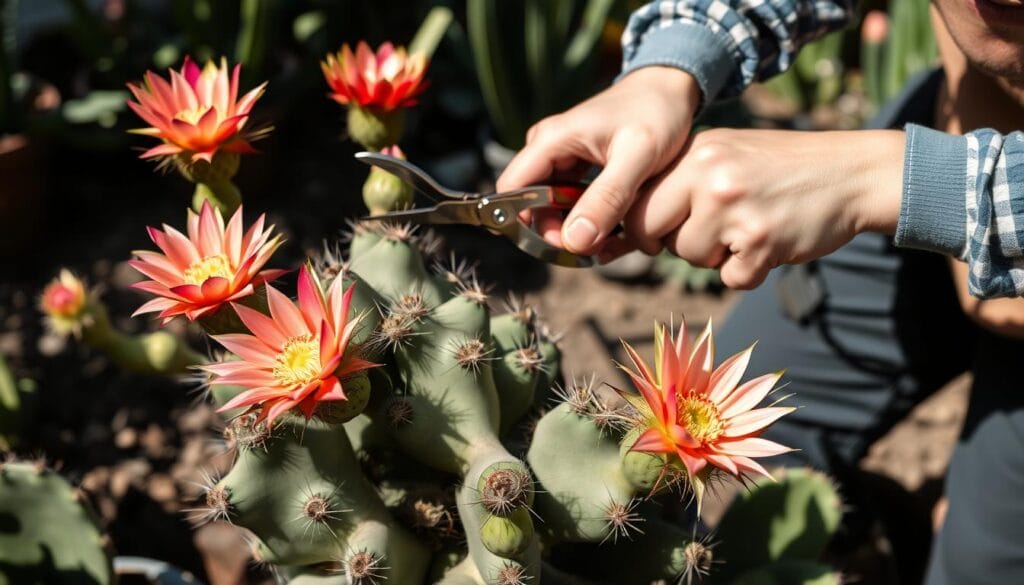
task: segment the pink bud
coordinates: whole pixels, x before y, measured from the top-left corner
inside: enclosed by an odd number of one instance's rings
[[[43,312],[52,317],[57,317],[69,319],[78,316],[84,308],[86,299],[85,288],[81,281],[66,269],[62,269],[59,276],[53,280],[45,287],[40,300],[40,307]]]
[[[887,14],[883,11],[879,10],[871,10],[865,15],[862,26],[862,40],[867,43],[878,44],[884,42],[888,35],[889,21]]]
[[[398,159],[405,160],[406,158],[403,152],[398,145],[391,145],[393,146],[388,146],[381,149],[381,153]]]

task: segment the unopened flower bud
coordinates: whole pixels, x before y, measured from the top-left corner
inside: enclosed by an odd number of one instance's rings
[[[410,185],[398,177],[387,171],[373,166],[363,188],[363,196],[364,202],[371,213],[375,215],[410,208],[413,202],[413,190]],[[406,159],[398,145],[384,148],[381,152],[399,159]]]

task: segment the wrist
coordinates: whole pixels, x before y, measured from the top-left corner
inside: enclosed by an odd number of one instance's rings
[[[897,130],[864,130],[851,132],[850,140],[844,140],[846,154],[839,156],[840,171],[853,179],[851,210],[854,214],[853,225],[856,233],[871,232],[895,234],[899,219],[903,188],[905,133]]]
[[[620,81],[618,85],[631,88],[635,87],[644,92],[653,92],[677,104],[682,103],[684,109],[691,118],[699,108],[702,100],[700,85],[694,76],[685,70],[669,66],[647,66],[632,71],[625,75]]]

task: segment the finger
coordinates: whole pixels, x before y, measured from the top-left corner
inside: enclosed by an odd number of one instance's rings
[[[663,241],[666,248],[695,266],[710,268],[717,267],[726,259],[728,250],[718,237],[718,232],[715,220],[692,216],[678,228],[670,232]]]
[[[686,221],[690,213],[689,193],[686,187],[686,176],[682,168],[670,166],[670,171],[653,178],[641,187],[636,201],[627,213],[623,221],[625,232],[635,239],[639,248],[648,254],[654,254],[661,250],[663,238]]]
[[[596,180],[590,185],[570,212],[563,227],[562,238],[566,249],[577,254],[592,254],[598,249],[601,242],[622,219],[635,199],[638,188],[649,175],[653,157],[652,149],[644,146],[650,140],[645,134],[629,131],[620,131],[609,146],[608,159]]]
[[[764,281],[772,267],[772,266],[755,255],[738,253],[729,255],[722,264],[720,274],[723,284],[730,288],[737,289],[751,289],[756,287]]]
[[[546,241],[552,245],[561,248],[562,246],[561,230],[563,222],[563,216],[561,211],[556,209],[540,209],[535,211],[533,227],[536,232]]]
[[[539,134],[536,139],[528,143],[510,162],[497,181],[496,188],[499,192],[517,189],[530,185],[544,182],[560,171],[572,171],[582,162],[598,162],[590,160],[587,149],[567,130],[556,129]]]

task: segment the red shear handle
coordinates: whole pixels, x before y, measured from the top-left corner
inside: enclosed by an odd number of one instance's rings
[[[589,185],[584,183],[561,183],[550,185],[552,196],[552,207],[564,209],[568,209],[572,208],[582,195]]]

